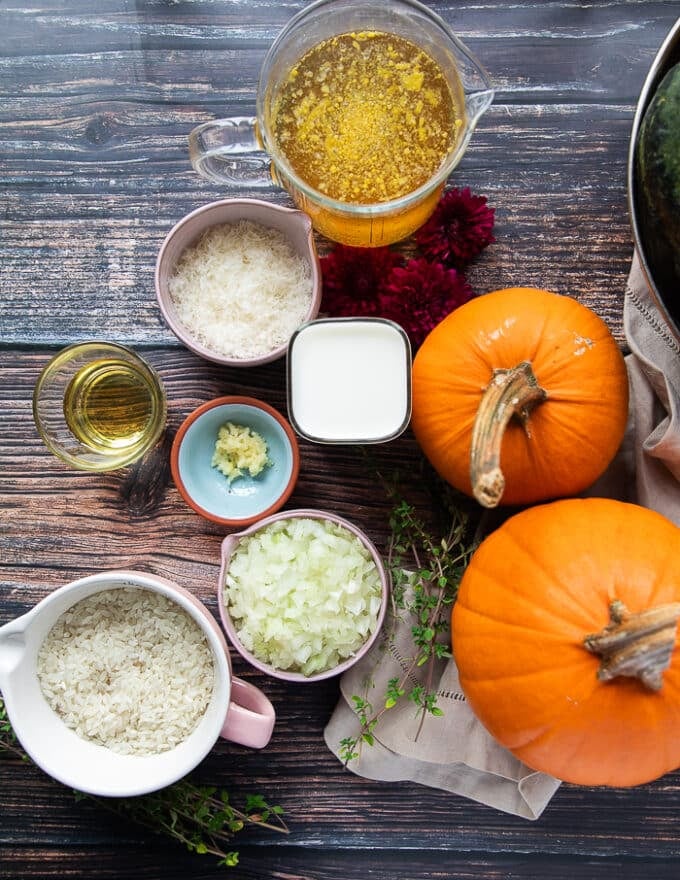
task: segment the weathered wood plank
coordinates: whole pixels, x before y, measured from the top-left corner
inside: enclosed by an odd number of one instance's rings
[[[536,824],[504,815],[464,799],[407,783],[369,783],[342,770],[337,761],[319,745],[318,708],[322,699],[302,700],[294,696],[301,716],[288,720],[286,707],[293,693],[280,693],[275,685],[269,692],[281,714],[281,727],[268,750],[268,759],[275,772],[263,772],[262,763],[238,747],[221,744],[196,773],[194,778],[229,789],[233,802],[242,802],[248,793],[261,792],[284,807],[291,834],[285,837],[254,829],[238,840],[279,851],[284,863],[290,853],[322,847],[337,853],[375,850],[387,855],[390,851],[406,855],[415,850],[427,853],[431,867],[459,852],[482,858],[530,855],[567,859],[572,856],[606,862],[611,859],[678,861],[680,853],[674,818],[680,784],[678,773],[632,792],[583,789],[565,785],[554,798],[548,810]],[[112,842],[132,850],[150,838],[147,832],[89,802],[76,803],[69,791],[42,776],[38,770],[4,758],[1,766],[6,783],[1,841],[15,846],[98,846],[105,850]],[[309,703],[308,732],[301,731],[304,705]],[[331,697],[331,685],[324,685],[325,696]],[[665,808],[660,816],[659,801],[664,798]],[[34,821],[26,823],[28,813]]]
[[[181,90],[184,83],[201,82],[231,91],[245,74],[231,65],[233,51],[245,60],[245,72],[256,75],[259,64],[252,68],[249,53],[262,58],[279,30],[305,3],[196,2],[177,4],[170,11],[153,2],[126,3],[113,0],[85,12],[78,2],[37,5],[30,9],[10,9],[5,14],[6,27],[14,34],[2,55],[12,62],[12,81],[38,83],[50,68],[70,70],[70,76],[95,60],[116,66],[123,55],[144,53],[143,64],[126,64],[119,80],[163,84]],[[525,95],[536,90],[572,97],[576,91],[588,91],[600,96],[607,92],[634,99],[636,82],[648,68],[649,54],[655,51],[678,14],[672,2],[624,2],[584,4],[575,2],[466,3],[434,2],[429,3],[480,56],[502,90]],[[62,83],[65,95],[74,84]]]
[[[63,177],[54,159],[31,174],[31,185],[8,187],[0,230],[0,288],[3,292],[0,322],[3,342],[53,345],[100,335],[104,326],[110,337],[133,344],[173,344],[175,338],[164,325],[155,298],[152,278],[156,255],[166,233],[187,212],[208,201],[229,195],[264,197],[281,204],[291,204],[288,195],[275,190],[230,192],[200,181],[188,166],[184,137],[178,134],[167,158],[156,155],[137,165],[130,147],[115,147],[106,171],[108,182],[101,181],[102,167],[87,161]],[[573,295],[600,312],[621,340],[623,288],[633,250],[626,198],[626,167],[631,115],[630,108],[561,105],[554,107],[510,106],[493,110],[477,132],[470,151],[452,177],[452,183],[486,195],[496,211],[496,241],[470,270],[470,281],[479,293],[519,283],[540,286]],[[325,253],[331,245],[318,237],[319,252]]]
[[[655,880],[676,880],[677,863],[662,860],[627,862],[617,859],[601,862],[575,857],[561,859],[529,856],[505,857],[495,860],[463,854],[440,856],[433,865],[426,853],[414,852],[395,854],[363,849],[358,855],[329,853],[324,847],[281,852],[277,849],[241,847],[239,865],[231,873],[211,866],[209,855],[196,859],[173,850],[173,861],[164,871],[164,877],[203,880],[208,878],[238,876],[239,880],[261,880],[266,877],[276,880],[363,880],[368,875],[374,880],[392,880],[396,877],[407,877],[411,880],[480,880],[506,880],[510,877],[520,877],[524,880],[570,880],[579,875],[591,880],[605,880],[614,876],[627,880],[649,877]],[[91,876],[93,855],[90,849],[77,847],[66,850],[10,850],[6,852],[7,861],[21,859],[25,866],[21,873],[12,875],[15,880],[43,880],[58,876],[73,877]],[[165,855],[161,845],[147,845],[139,850],[134,864],[121,869],[118,849],[113,847],[97,853],[97,877],[114,880],[156,880],[159,861]]]

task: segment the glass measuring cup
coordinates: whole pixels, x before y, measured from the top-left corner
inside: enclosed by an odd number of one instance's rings
[[[193,168],[205,178],[235,187],[278,184],[289,192],[298,208],[309,215],[316,230],[332,240],[360,247],[384,246],[406,237],[425,222],[435,208],[448,177],[462,158],[478,121],[491,104],[494,92],[486,71],[441,18],[417,0],[392,0],[368,3],[357,0],[316,0],[289,21],[272,45],[261,68],[254,117],[233,117],[209,122],[195,128],[189,135],[189,154]],[[386,34],[409,41],[430,57],[444,77],[458,115],[455,133],[430,176],[411,190],[391,198],[355,201],[331,196],[305,179],[292,163],[277,135],[277,102],[288,79],[297,75],[298,63],[311,49],[340,35],[369,33]]]

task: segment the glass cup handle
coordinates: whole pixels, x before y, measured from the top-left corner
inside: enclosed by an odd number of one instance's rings
[[[189,155],[192,166],[199,175],[211,181],[239,186],[249,186],[272,187],[274,183],[271,176],[271,164],[269,156],[262,148],[257,136],[257,121],[255,117],[232,117],[205,123],[192,130],[189,136]]]

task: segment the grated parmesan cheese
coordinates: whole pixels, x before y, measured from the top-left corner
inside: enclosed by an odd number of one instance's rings
[[[198,241],[183,252],[168,283],[169,291],[180,321],[193,337],[216,354],[237,359],[245,359],[264,355],[286,344],[295,330],[306,318],[312,301],[312,274],[309,262],[295,251],[282,232],[246,220],[233,224],[220,224],[205,231]]]

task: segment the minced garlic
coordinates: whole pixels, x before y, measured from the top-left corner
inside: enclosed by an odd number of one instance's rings
[[[231,422],[226,422],[219,429],[211,464],[227,477],[229,483],[246,473],[253,477],[258,476],[264,469],[272,463],[269,458],[266,442],[262,436],[248,426],[239,425]]]

